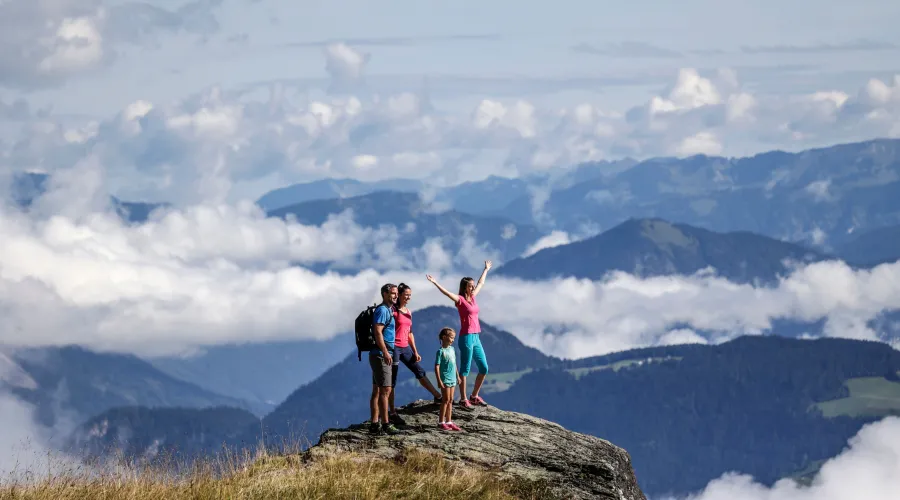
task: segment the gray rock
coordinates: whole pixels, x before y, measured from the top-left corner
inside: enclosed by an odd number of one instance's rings
[[[443,453],[446,459],[463,461],[468,465],[489,469],[506,476],[541,482],[560,498],[605,498],[621,500],[647,500],[637,483],[629,454],[624,450],[600,438],[570,431],[557,424],[524,414],[506,411],[490,406],[477,406],[467,410],[454,405],[453,421],[463,429],[460,433],[438,429],[438,403],[419,400],[397,410],[406,422],[398,435],[374,435],[369,432],[368,423],[355,425],[345,429],[330,429],[322,434],[318,444],[308,449],[308,457],[314,460],[338,453],[353,452],[374,458],[393,459],[409,448]]]

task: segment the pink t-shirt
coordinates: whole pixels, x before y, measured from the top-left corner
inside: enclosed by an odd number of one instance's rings
[[[471,302],[468,302],[463,295],[459,295],[459,300],[456,305],[460,316],[460,336],[472,333],[480,333],[481,329],[478,317],[479,307],[474,297]]]
[[[396,324],[395,329],[396,334],[395,339],[395,347],[407,347],[409,344],[409,334],[411,330],[412,321],[411,314],[411,310],[408,314],[403,312],[396,308],[394,314]]]

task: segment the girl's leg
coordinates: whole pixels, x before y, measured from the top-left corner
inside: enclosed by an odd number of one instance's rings
[[[452,407],[452,389],[447,387],[442,388],[441,418],[441,422],[445,423],[449,421],[450,415],[450,410]]]
[[[446,422],[452,422],[452,402],[454,395],[455,387],[450,387],[447,395],[444,396],[448,398],[448,402],[447,409]]]

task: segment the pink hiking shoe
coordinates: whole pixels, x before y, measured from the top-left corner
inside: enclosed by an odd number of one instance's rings
[[[472,407],[472,405],[468,399],[464,399],[459,401],[460,406],[461,406],[468,409]]]
[[[448,431],[452,430],[452,429],[449,424],[445,423],[439,423],[438,427],[442,430]]]
[[[447,425],[449,426],[450,430],[455,431],[461,431],[462,429],[454,423],[453,422],[449,422]]]
[[[488,405],[484,399],[479,396],[475,396],[472,398],[472,402],[479,405],[486,406]]]

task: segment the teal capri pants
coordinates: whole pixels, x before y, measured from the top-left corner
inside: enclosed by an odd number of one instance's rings
[[[472,361],[474,360],[480,374],[488,374],[488,365],[480,337],[479,333],[469,333],[461,336],[459,342],[460,355],[459,372],[460,376],[466,377],[470,372]]]

